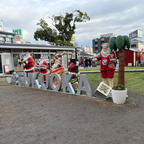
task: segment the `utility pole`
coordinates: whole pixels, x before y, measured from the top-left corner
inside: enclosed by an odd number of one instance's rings
[[[76,73],[78,73],[78,69],[79,65],[77,54],[77,48],[75,48],[75,56],[76,68]]]

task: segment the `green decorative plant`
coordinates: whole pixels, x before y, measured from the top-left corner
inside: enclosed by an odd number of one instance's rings
[[[114,86],[113,89],[116,90],[125,90],[125,87],[122,85],[116,85],[118,86]]]
[[[120,35],[116,37],[112,37],[109,42],[110,49],[115,51],[119,52],[119,66],[118,79],[117,86],[113,88],[116,89],[123,90],[125,87],[125,80],[124,75],[125,59],[125,54],[124,49],[127,49],[125,48],[129,49],[130,47],[130,41],[128,36],[122,36]]]

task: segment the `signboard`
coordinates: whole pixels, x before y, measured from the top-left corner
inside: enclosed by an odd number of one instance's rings
[[[4,65],[4,73],[7,74],[9,73],[9,69],[8,65]]]
[[[129,38],[131,39],[135,38],[139,38],[142,37],[142,30],[136,30],[134,31],[129,34]]]
[[[28,77],[25,72],[20,72],[18,73],[14,72],[11,78],[12,80],[12,84],[22,85],[26,87],[33,87],[31,88],[37,87],[35,88],[46,90],[50,88],[52,90],[57,92],[61,90],[65,93],[68,92],[71,94],[74,94],[81,95],[82,92],[85,92],[87,96],[91,97],[92,96],[92,92],[89,84],[86,75],[80,75],[78,86],[77,94],[76,92],[75,92],[73,87],[71,83],[71,80],[73,76],[72,74],[68,74],[64,73],[61,78],[59,74],[51,74],[53,75],[47,74],[39,74],[38,72],[32,73],[28,73]],[[55,85],[55,77],[57,80],[58,86]],[[44,83],[44,76],[46,77],[46,81]],[[38,74],[40,77],[40,79],[38,79]]]
[[[73,76],[72,74],[68,74],[64,73],[61,78],[59,74],[55,74],[57,73],[51,75],[49,74],[39,74],[38,72],[32,73],[28,73],[28,75],[27,76],[25,72],[14,72],[11,78],[11,83],[14,84],[27,87],[33,87],[31,88],[37,87],[35,88],[46,90],[50,89],[57,92],[61,91],[65,93],[67,93],[67,92],[71,94],[82,95],[80,94],[87,93],[85,94],[89,97],[92,97],[92,93],[90,85],[88,81],[88,79],[86,75],[84,74],[80,75],[77,92],[75,91],[71,82],[71,80]],[[102,82],[101,82],[97,89],[99,92],[106,96],[110,93],[111,89],[111,87],[106,84]],[[55,84],[55,80],[54,82],[55,77],[57,80],[57,87]],[[46,79],[44,82],[44,75]],[[39,79],[38,77],[39,75]]]
[[[103,95],[108,96],[109,92],[110,94],[111,89],[112,88],[103,82],[101,82],[98,87],[97,90],[98,91],[103,94]]]
[[[13,32],[16,36],[22,36],[22,32],[21,29],[14,29]]]

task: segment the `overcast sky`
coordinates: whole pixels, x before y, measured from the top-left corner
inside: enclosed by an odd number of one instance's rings
[[[42,18],[46,19],[53,15],[61,15],[67,12],[71,12],[77,9],[87,13],[91,18],[90,22],[78,24],[76,29],[75,40],[80,46],[84,45],[88,46],[92,46],[92,39],[100,36],[100,34],[110,33],[112,32],[118,34],[127,34],[132,31],[138,29],[144,29],[144,0],[138,0],[140,1],[132,0],[118,0],[120,1],[114,0],[73,0],[0,0],[0,20],[2,20],[4,25],[4,30],[12,32],[12,30],[18,28],[22,29],[24,39],[33,43],[35,43],[33,36],[34,32],[39,27],[35,24]]]

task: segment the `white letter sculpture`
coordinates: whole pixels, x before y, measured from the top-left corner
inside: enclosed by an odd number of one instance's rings
[[[82,91],[85,91],[87,95],[87,96],[92,97],[92,92],[90,86],[88,82],[88,79],[85,74],[84,74],[80,76],[80,81],[79,82],[77,94],[80,95]]]
[[[68,78],[64,72],[63,77],[63,92],[67,92],[67,91],[72,94],[75,94],[75,92],[73,88],[71,83],[69,81],[71,80],[72,76],[72,74],[70,74],[69,73]]]

